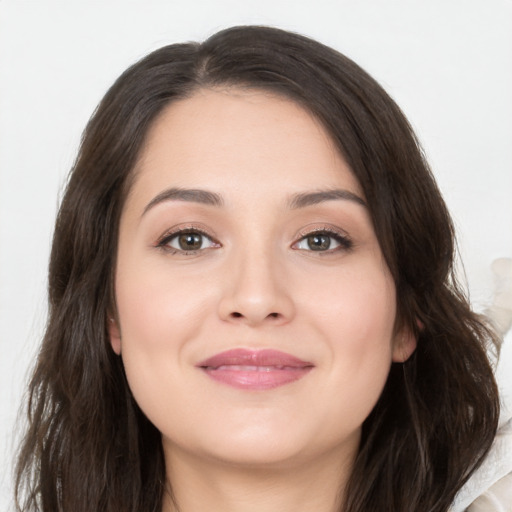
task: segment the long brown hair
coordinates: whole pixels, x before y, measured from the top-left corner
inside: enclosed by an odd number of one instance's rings
[[[21,447],[17,467],[16,500],[19,511],[66,512],[160,512],[165,485],[165,469],[160,434],[139,409],[128,388],[120,358],[110,348],[106,326],[108,313],[115,313],[113,283],[120,213],[133,179],[133,168],[149,127],[163,107],[204,87],[238,86],[273,91],[301,104],[323,123],[362,186],[382,251],[396,283],[398,322],[412,330],[418,338],[417,352],[404,364],[394,364],[378,404],[364,423],[361,445],[346,492],[343,512],[446,512],[455,495],[488,451],[497,427],[499,404],[496,386],[485,349],[496,340],[490,330],[470,309],[453,276],[454,234],[449,214],[410,126],[396,104],[371,77],[347,57],[306,37],[272,28],[240,26],[217,33],[203,43],[175,44],[159,49],[129,68],[108,91],[86,128],[57,218],[49,270],[49,321],[29,389],[27,432]]]

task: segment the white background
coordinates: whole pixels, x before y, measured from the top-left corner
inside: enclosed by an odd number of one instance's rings
[[[229,25],[254,23],[273,25],[307,34],[347,54],[373,75],[399,103],[418,133],[455,220],[471,298],[479,311],[492,301],[493,281],[490,264],[497,257],[512,257],[512,37],[512,0],[336,0],[258,0],[102,1],[0,0],[0,511],[12,507],[10,476],[16,417],[26,378],[44,327],[46,271],[50,243],[59,194],[73,160],[82,128],[106,89],[127,66],[150,51],[168,43],[202,39]],[[512,371],[511,335],[505,345],[506,368]]]

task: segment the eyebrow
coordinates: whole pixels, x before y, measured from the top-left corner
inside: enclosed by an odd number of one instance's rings
[[[224,203],[221,196],[213,192],[201,189],[170,188],[162,192],[152,199],[146,206],[142,215],[146,214],[151,209],[162,202],[171,201],[180,201],[193,202],[212,206],[221,207]]]
[[[145,207],[142,216],[158,204],[169,201],[179,201],[192,202],[211,206],[220,207],[225,204],[220,194],[202,189],[195,189],[177,188],[173,187],[162,192],[153,198]],[[367,206],[364,200],[354,193],[343,189],[331,189],[311,192],[293,194],[287,202],[289,209],[296,209],[303,208],[328,201],[337,200],[346,200],[351,201],[366,207]]]
[[[330,189],[328,190],[322,190],[311,192],[294,194],[289,200],[288,205],[290,209],[296,209],[314,205],[324,202],[334,200],[345,200],[352,201],[363,206],[367,206],[366,202],[360,197],[354,193],[344,189]]]

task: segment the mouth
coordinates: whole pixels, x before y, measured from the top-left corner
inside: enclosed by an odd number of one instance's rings
[[[314,366],[313,364],[286,353],[269,349],[261,350],[235,349],[217,354],[199,363],[197,367],[203,371],[211,378],[216,381],[236,388],[250,390],[263,390],[270,389],[294,382],[306,376]]]

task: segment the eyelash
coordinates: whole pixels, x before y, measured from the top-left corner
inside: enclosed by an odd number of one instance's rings
[[[294,246],[305,240],[309,237],[314,236],[326,235],[336,241],[340,245],[337,247],[332,249],[328,249],[324,251],[316,251],[312,250],[306,251],[314,253],[320,256],[326,256],[343,251],[348,252],[354,248],[354,244],[350,237],[345,233],[336,230],[329,226],[326,226],[321,228],[299,232],[299,239],[292,245]]]
[[[156,244],[156,247],[170,254],[189,255],[193,255],[207,249],[187,250],[177,249],[167,245],[175,238],[184,234],[198,234],[209,239],[213,243],[220,247],[220,243],[215,240],[216,239],[204,230],[194,226],[188,226],[190,227],[181,228],[167,232],[160,238]]]
[[[336,248],[319,251],[300,249],[295,249],[318,254],[320,256],[324,256],[343,251],[351,251],[354,247],[353,241],[345,234],[333,229],[332,227],[324,227],[316,229],[299,232],[299,239],[292,244],[292,248],[301,242],[305,241],[308,237],[325,235],[333,239],[340,245]],[[195,254],[213,247],[201,249],[189,250],[176,249],[168,245],[170,242],[177,237],[184,234],[198,234],[208,239],[219,248],[222,245],[213,237],[204,230],[194,226],[181,228],[165,233],[157,242],[155,246],[165,252],[173,255],[177,254],[186,256]]]

